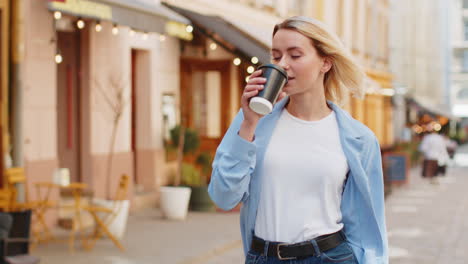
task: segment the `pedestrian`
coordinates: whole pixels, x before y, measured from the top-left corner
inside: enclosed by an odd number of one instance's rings
[[[246,263],[285,263],[281,260],[292,259],[296,263],[350,263],[388,263],[386,231],[384,209],[384,195],[381,156],[379,144],[372,131],[353,118],[338,106],[348,91],[360,97],[363,91],[364,73],[351,57],[338,38],[319,21],[305,17],[291,17],[274,27],[271,54],[273,63],[281,67],[287,72],[288,80],[271,114],[261,116],[248,108],[249,99],[256,95],[265,81],[258,70],[250,76],[241,99],[241,110],[235,118],[218,148],[213,163],[213,171],[209,187],[210,196],[219,207],[229,211],[241,202],[241,229]]]
[[[445,175],[446,166],[450,158],[447,150],[447,146],[446,139],[442,135],[438,134],[435,130],[431,130],[423,136],[419,149],[423,154],[424,158],[423,161],[422,176],[429,179],[432,184],[437,184],[439,183],[436,177],[439,175]]]

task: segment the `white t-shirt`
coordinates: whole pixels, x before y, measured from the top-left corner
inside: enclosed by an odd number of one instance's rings
[[[291,243],[306,241],[322,235],[339,231],[343,227],[340,208],[343,188],[344,183],[349,167],[340,142],[338,126],[334,111],[326,117],[317,121],[304,121],[293,116],[284,109],[273,132],[270,142],[265,153],[263,174],[261,176],[261,192],[255,227],[255,235],[266,240]]]

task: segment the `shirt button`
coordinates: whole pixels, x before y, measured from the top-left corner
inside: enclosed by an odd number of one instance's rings
[[[254,151],[249,151],[248,154],[251,158],[255,153]]]

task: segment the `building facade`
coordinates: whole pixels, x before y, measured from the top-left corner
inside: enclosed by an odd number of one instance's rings
[[[395,126],[398,139],[403,140],[410,140],[404,133],[405,127],[414,124],[422,123],[421,117],[426,113],[430,113],[431,118],[426,120],[445,123],[452,116],[450,107],[451,103],[449,79],[449,55],[448,50],[449,36],[449,28],[447,23],[448,15],[448,1],[432,0],[430,1],[411,1],[407,2],[391,1],[391,32],[390,36],[391,54],[391,70],[395,77],[394,83],[397,93],[396,99],[397,112],[395,122]],[[412,99],[407,110],[405,107],[404,97]],[[418,126],[417,132],[421,133]]]
[[[450,2],[450,22],[449,20],[450,26],[450,35],[451,45],[450,83],[451,89],[450,98],[453,108],[453,112],[456,116],[467,118],[468,116],[468,1],[462,0],[454,0]]]
[[[165,183],[171,164],[167,162],[163,143],[167,122],[176,123],[179,109],[179,72],[180,43],[192,39],[191,34],[186,29],[190,21],[162,6],[156,1],[133,1],[63,0],[51,1],[21,0],[20,40],[17,45],[23,47],[21,57],[18,63],[20,81],[14,87],[21,98],[21,112],[12,117],[21,129],[13,133],[19,142],[10,145],[21,154],[19,165],[24,166],[32,190],[34,182],[53,180],[53,173],[58,168],[69,168],[71,182],[82,182],[88,185],[96,197],[112,197],[122,174],[131,176],[130,198],[134,209],[156,202],[157,186]],[[2,71],[5,64],[2,56]]]
[[[363,122],[374,131],[383,147],[389,146],[394,142],[392,122],[386,120],[392,120],[392,113],[391,96],[387,96],[392,93],[392,78],[389,68],[388,36],[389,30],[389,2],[385,0],[355,0],[351,1],[337,0],[313,0],[309,1],[299,0],[295,1],[277,0],[227,0],[219,1],[197,0],[188,2],[180,0],[167,0],[166,3],[193,11],[206,16],[218,16],[227,21],[241,31],[255,39],[268,50],[271,46],[271,38],[274,25],[287,17],[295,15],[305,15],[321,20],[330,26],[340,37],[359,62],[365,68],[368,78],[366,85],[366,96],[364,100],[349,98],[348,102],[344,107],[357,119]],[[245,76],[243,68],[231,64],[232,72],[240,72],[241,77]],[[230,118],[239,108],[239,100],[233,100],[231,106],[233,110]],[[244,78],[236,78],[239,84],[237,89],[242,89],[245,83]],[[228,57],[232,60],[237,56],[231,53]],[[206,53],[210,54],[209,48]],[[248,61],[252,66],[256,66]]]

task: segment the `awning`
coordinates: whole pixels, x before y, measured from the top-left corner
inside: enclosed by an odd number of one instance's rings
[[[139,31],[150,32],[157,32],[163,34],[167,34],[186,39],[192,39],[192,34],[185,31],[185,25],[191,24],[189,20],[166,7],[159,4],[150,4],[135,0],[67,0],[63,1],[48,1],[48,7],[50,11],[59,11],[65,14],[85,18],[110,21],[117,24],[127,26]]]
[[[229,49],[234,53],[240,53],[250,60],[254,56],[258,58],[260,63],[264,64],[270,62],[270,56],[269,47],[265,45],[250,35],[241,30],[221,17],[209,15],[204,15],[165,3],[165,5],[185,17],[190,19],[195,28],[215,41],[219,41],[221,39],[229,43],[231,47],[224,47]]]
[[[460,118],[453,114],[451,108],[445,105],[438,105],[432,104],[423,98],[412,96],[414,97],[408,97],[406,98],[407,102],[409,105],[413,105],[430,114],[434,116],[443,116],[453,120],[457,120]]]

